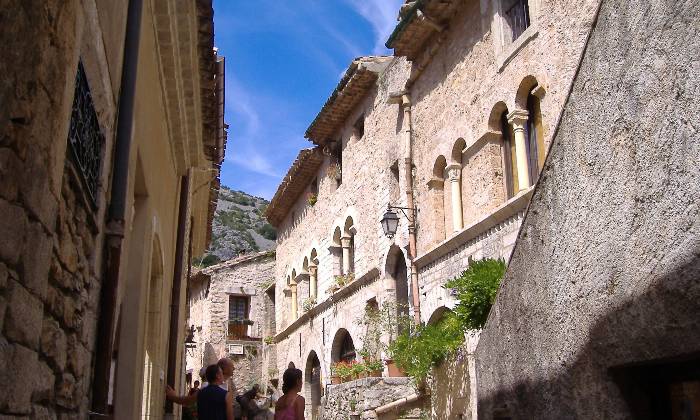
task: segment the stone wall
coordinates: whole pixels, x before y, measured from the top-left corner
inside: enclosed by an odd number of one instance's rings
[[[0,247],[0,367],[3,392],[0,398],[0,416],[11,415],[20,418],[86,418],[91,396],[91,367],[100,285],[98,278],[102,245],[101,221],[103,208],[94,209],[67,147],[67,140],[79,54],[85,67],[94,105],[106,142],[99,156],[104,161],[109,160],[112,134],[111,123],[115,111],[105,57],[91,42],[102,34],[92,6],[77,2],[47,1],[40,7],[28,7],[23,1],[11,1],[2,6],[9,12],[0,14],[0,23],[4,29],[0,46],[0,70],[3,75],[0,87]],[[103,203],[105,190],[101,186],[96,193],[97,203]],[[104,184],[109,176],[103,165],[99,181]],[[112,50],[116,45],[109,43],[101,47]]]
[[[477,349],[479,417],[486,418],[672,418],[671,412],[684,404],[697,407],[698,397],[685,389],[697,388],[700,316],[700,211],[697,198],[700,194],[700,147],[696,137],[700,121],[696,108],[700,84],[698,68],[700,4],[692,1],[659,2],[604,0],[539,183],[536,188],[504,280]]]
[[[239,390],[246,389],[255,384],[265,385],[267,381],[263,374],[263,336],[266,331],[265,307],[266,303],[265,289],[270,285],[274,276],[274,252],[264,252],[241,257],[204,269],[195,275],[191,282],[189,323],[195,327],[194,339],[197,344],[196,351],[187,357],[187,368],[193,370],[193,378],[195,380],[200,369],[216,362],[219,358],[228,357],[232,359],[235,367],[233,380]],[[245,297],[249,299],[249,318],[254,324],[247,326],[247,334],[249,338],[232,340],[228,338],[229,295]],[[245,354],[233,354],[228,351],[229,345],[240,346]]]
[[[414,419],[421,418],[422,409],[419,403],[409,404],[389,413],[378,416],[374,409],[392,402],[416,394],[415,389],[409,378],[366,378],[335,385],[329,386],[327,393],[324,397],[321,418],[326,419]]]

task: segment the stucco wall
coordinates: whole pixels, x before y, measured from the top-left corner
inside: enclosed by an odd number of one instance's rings
[[[654,365],[667,372],[670,368],[661,361],[684,355],[697,355],[700,348],[700,288],[700,216],[697,198],[700,194],[697,98],[699,93],[698,71],[700,4],[690,1],[660,2],[603,0],[599,16],[540,181],[536,189],[505,278],[477,349],[479,416],[487,419],[497,414],[513,418],[648,418],[654,394],[644,392],[645,369]],[[636,365],[643,372],[635,381],[626,373],[628,364]],[[656,418],[670,418],[669,412]]]

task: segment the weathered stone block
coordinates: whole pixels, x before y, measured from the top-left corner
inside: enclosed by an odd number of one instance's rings
[[[47,402],[53,399],[55,384],[55,376],[53,370],[45,363],[39,360],[38,365],[38,369],[35,376],[34,391],[32,397],[32,402]]]
[[[4,263],[0,263],[0,289],[4,289],[7,285],[7,281],[9,276],[9,272],[7,267]]]
[[[31,398],[36,378],[37,377],[27,372],[37,372],[37,353],[21,345],[8,343],[5,339],[0,339],[0,376],[2,384],[10,384],[13,386],[3,386],[3,392],[0,392],[0,411],[5,413],[18,415],[31,413]]]
[[[60,371],[64,370],[66,364],[67,352],[67,340],[65,334],[56,321],[50,318],[45,318],[43,324],[41,339],[41,353]]]
[[[12,281],[7,296],[8,306],[4,326],[4,334],[9,340],[23,344],[32,349],[38,349],[43,315],[43,303],[19,283]]]
[[[45,233],[41,224],[37,223],[30,223],[27,230],[22,259],[22,283],[31,291],[42,297],[45,295],[46,289],[48,282],[48,273],[51,262],[53,245],[51,238]]]
[[[24,210],[21,207],[11,204],[5,200],[0,199],[0,228],[0,259],[12,265],[17,265],[22,248],[16,244],[23,243],[27,225],[27,217]]]
[[[16,201],[18,190],[17,176],[21,171],[22,167],[22,163],[18,156],[9,148],[0,148],[0,179],[4,180],[0,184],[0,197],[10,201]]]
[[[68,367],[74,375],[76,379],[80,379],[86,375],[87,369],[90,365],[91,359],[91,355],[87,350],[80,342],[77,335],[71,334],[68,338]]]
[[[74,399],[74,395],[76,383],[74,376],[69,373],[65,373],[57,377],[55,393],[56,397],[55,400],[57,405],[69,409],[75,408],[78,402]]]

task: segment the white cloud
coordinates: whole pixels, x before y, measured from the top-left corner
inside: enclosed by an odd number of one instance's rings
[[[375,34],[375,44],[373,54],[377,55],[386,54],[387,50],[384,44],[395,27],[397,23],[396,17],[403,0],[345,0],[354,10],[370,23]]]

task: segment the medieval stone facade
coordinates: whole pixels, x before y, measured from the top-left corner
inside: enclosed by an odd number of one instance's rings
[[[194,1],[177,10],[167,7],[171,2],[137,1],[59,1],[32,2],[5,1],[0,21],[4,29],[0,46],[0,260],[0,372],[4,389],[0,396],[0,417],[43,419],[88,418],[90,411],[116,418],[159,418],[177,416],[177,409],[164,406],[165,383],[182,390],[184,378],[185,275],[189,258],[205,249],[218,185],[218,170],[224,150],[223,112],[217,105],[223,94],[223,61],[213,52],[212,2]]]
[[[604,0],[556,133],[543,175],[535,190],[508,269],[477,348],[479,418],[544,419],[700,419],[700,209],[697,202],[700,195],[700,143],[696,140],[700,117],[696,111],[700,84],[697,56],[700,51],[700,5],[696,2],[665,2]]]
[[[270,332],[265,320],[273,318],[274,314],[268,312],[271,307],[266,290],[274,281],[274,252],[263,252],[233,259],[201,270],[190,278],[190,290],[189,303],[190,317],[188,321],[192,329],[194,344],[190,345],[187,356],[187,369],[192,372],[193,379],[199,379],[198,374],[201,368],[215,363],[222,357],[230,357],[234,364],[233,382],[239,391],[246,390],[255,384],[266,385],[268,375],[263,375],[263,338],[269,336]]]
[[[367,305],[408,304],[410,312],[423,322],[434,322],[456,302],[442,284],[468,267],[469,259],[510,257],[526,207],[536,183],[590,31],[598,2],[490,1],[428,1],[408,2],[387,45],[394,49],[394,57],[364,57],[354,60],[306,134],[316,147],[301,151],[279,188],[266,213],[271,223],[279,228],[275,282],[276,342],[274,346],[279,371],[291,361],[305,371],[308,412],[315,418],[342,397],[338,387],[330,385],[330,363],[355,356],[362,345],[363,327],[357,320]],[[409,208],[401,216],[398,233],[392,238],[386,237],[379,222],[389,205]],[[436,418],[471,417],[475,403],[475,387],[467,388],[468,402],[444,410]],[[473,343],[461,356],[472,368],[459,370],[463,382],[473,382]],[[376,416],[382,408],[362,411],[363,418]],[[350,282],[338,289],[333,286],[337,279]],[[408,223],[417,207],[414,231]]]

